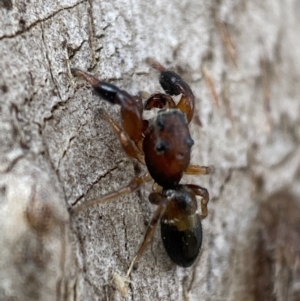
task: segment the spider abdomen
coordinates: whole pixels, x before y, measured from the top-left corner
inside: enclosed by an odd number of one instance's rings
[[[182,222],[182,224],[187,224],[190,226],[185,229],[181,229],[178,226],[178,221],[176,222],[171,221],[164,219],[161,220],[161,235],[166,252],[173,262],[182,267],[188,267],[192,265],[196,259],[199,253],[201,247],[202,241],[202,231],[201,218],[197,213],[192,216],[188,216],[186,221]]]

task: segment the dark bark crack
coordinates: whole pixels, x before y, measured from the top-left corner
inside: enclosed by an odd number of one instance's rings
[[[29,25],[25,27],[25,26],[21,29],[12,34],[5,34],[2,36],[0,36],[0,41],[4,39],[10,39],[29,31],[33,28],[39,24],[49,20],[54,17],[62,11],[72,9],[85,2],[87,0],[83,0],[71,6],[65,7],[62,8],[56,11],[44,18],[36,21]]]
[[[62,101],[62,98],[60,93],[59,88],[55,80],[55,78],[52,71],[52,65],[51,61],[49,57],[49,53],[45,39],[44,32],[43,23],[41,23],[42,38],[44,45],[46,58],[48,63],[50,75],[51,75],[51,78],[56,90],[61,101]]]
[[[97,62],[96,57],[96,53],[94,44],[95,32],[93,10],[92,0],[88,0],[89,5],[88,12],[89,19],[88,20],[88,29],[89,33],[88,37],[89,44],[91,51],[92,61],[90,69],[92,70],[95,66]]]
[[[116,165],[103,174],[99,175],[91,184],[84,193],[77,198],[71,205],[71,206],[75,206],[81,199],[85,197],[102,178],[104,178],[110,173],[119,168],[119,165],[123,163],[124,161],[124,159],[120,160],[121,161],[116,162]]]

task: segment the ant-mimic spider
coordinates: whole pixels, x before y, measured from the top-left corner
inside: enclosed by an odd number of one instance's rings
[[[194,143],[191,137],[188,126],[194,114],[195,97],[188,84],[176,73],[168,70],[156,61],[149,59],[149,64],[160,72],[159,82],[167,94],[157,93],[150,96],[143,105],[141,96],[132,96],[128,93],[109,83],[101,81],[93,76],[78,69],[72,69],[72,75],[86,79],[100,96],[100,97],[113,104],[120,105],[122,126],[118,125],[105,111],[101,111],[102,117],[108,121],[128,156],[136,159],[147,166],[148,171],[145,175],[136,177],[126,186],[118,190],[82,204],[72,210],[73,214],[91,206],[110,201],[121,196],[129,194],[136,190],[143,184],[152,180],[161,188],[149,194],[149,201],[157,206],[142,242],[127,272],[127,278],[133,269],[137,268],[138,263],[143,253],[153,237],[156,228],[160,220],[161,226],[161,235],[165,249],[172,261],[181,267],[188,267],[192,265],[198,256],[202,241],[202,229],[201,220],[207,216],[207,204],[209,200],[208,190],[200,186],[189,184],[183,185],[179,183],[184,173],[194,175],[204,175],[212,172],[214,167],[199,166],[190,164],[191,149]],[[154,109],[158,110],[157,116],[149,120],[143,120],[143,112]],[[201,216],[197,212],[197,203],[196,196],[201,196]],[[177,105],[171,96],[181,95],[181,97]]]

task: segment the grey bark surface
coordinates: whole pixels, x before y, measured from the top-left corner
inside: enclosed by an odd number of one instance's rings
[[[236,1],[121,1],[77,0],[49,1],[2,0],[0,7],[0,300],[229,300],[300,300],[300,143],[300,87],[299,83],[300,67],[300,4],[298,0]],[[158,232],[143,256],[138,270],[132,273],[125,297],[112,280],[113,274],[124,275],[142,239],[154,208],[148,201],[151,184],[130,195],[85,211],[71,218],[66,209],[124,186],[135,176],[147,170],[126,156],[109,126],[98,116],[99,109],[103,108],[119,122],[119,108],[100,100],[86,83],[71,76],[70,68],[77,67],[87,71],[132,93],[160,91],[157,72],[145,63],[147,56],[178,72],[191,86],[197,99],[195,117],[190,127],[195,143],[192,154],[192,164],[215,165],[216,171],[212,176],[183,178],[182,183],[194,183],[206,187],[210,191],[209,216],[203,221],[204,239],[200,257],[191,268],[184,269],[175,266],[166,255]]]

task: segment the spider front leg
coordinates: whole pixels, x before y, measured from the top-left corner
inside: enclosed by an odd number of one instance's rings
[[[186,114],[187,119],[189,124],[192,119],[194,112],[195,101],[195,97],[190,87],[179,75],[172,71],[168,70],[156,61],[152,59],[148,59],[148,63],[153,67],[159,71],[160,71],[160,77],[159,81],[161,85],[165,92],[171,95],[176,95],[183,94],[179,102],[176,107],[181,111]]]
[[[91,84],[95,91],[104,99],[110,103],[120,105],[121,107],[122,126],[124,130],[132,141],[136,144],[142,139],[144,126],[143,124],[142,113],[143,108],[140,97],[134,97],[125,91],[120,89],[114,85],[106,82],[101,81],[95,77],[85,72],[78,69],[72,69],[72,74],[75,76],[81,77]]]

